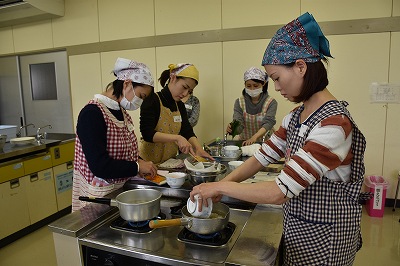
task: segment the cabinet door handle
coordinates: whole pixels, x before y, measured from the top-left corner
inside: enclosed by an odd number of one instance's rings
[[[38,179],[38,175],[39,174],[35,173],[31,175],[30,176],[30,181],[33,182],[37,181]]]
[[[10,183],[10,189],[14,189],[20,186],[20,184],[19,179],[13,179],[15,180],[11,180]]]
[[[73,168],[73,161],[69,161],[71,162],[67,162],[66,165],[67,169],[69,169]]]

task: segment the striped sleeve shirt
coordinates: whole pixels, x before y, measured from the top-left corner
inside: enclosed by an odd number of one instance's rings
[[[324,176],[333,181],[338,182],[349,182],[350,178],[352,157],[351,147],[352,141],[352,124],[346,116],[342,115],[334,115],[323,120],[312,129],[304,141],[304,145],[297,150],[290,158],[286,158],[286,163],[284,168],[275,181],[276,181],[283,193],[289,197],[298,196],[300,192],[319,179]],[[284,157],[287,152],[287,129],[292,116],[292,112],[284,118],[281,126],[271,137],[268,141],[264,143],[258,152],[256,152],[255,157],[262,165],[266,166]],[[284,184],[283,186],[278,184]]]

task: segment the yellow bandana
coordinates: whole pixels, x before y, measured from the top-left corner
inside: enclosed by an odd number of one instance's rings
[[[170,70],[170,73],[174,74],[179,77],[184,77],[191,78],[197,81],[198,84],[199,80],[199,73],[196,67],[192,64],[171,64],[168,66]]]

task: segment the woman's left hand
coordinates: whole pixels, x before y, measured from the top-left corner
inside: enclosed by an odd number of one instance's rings
[[[200,156],[204,158],[207,158],[213,161],[216,160],[213,157],[204,150],[200,148],[198,149],[196,149],[196,151],[195,155]]]
[[[249,139],[245,141],[243,141],[242,146],[245,146],[253,144],[257,141],[256,140],[252,138]]]

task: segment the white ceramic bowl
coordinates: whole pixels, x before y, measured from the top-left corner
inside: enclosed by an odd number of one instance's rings
[[[231,161],[227,163],[229,164],[228,165],[231,170],[233,170],[237,168],[242,164],[245,162],[241,161]]]
[[[240,148],[238,146],[232,145],[228,145],[223,147],[223,153],[225,156],[226,157],[234,158],[238,156],[240,151]]]
[[[202,204],[202,200],[200,203],[200,199],[197,197],[200,195],[196,195],[194,196],[195,200],[193,203],[189,197],[187,201],[187,206],[186,206],[188,211],[193,217],[202,218],[209,218],[212,212],[213,203],[210,197],[207,200],[208,206],[202,205],[202,210],[200,213],[199,208],[199,204]]]
[[[167,184],[172,188],[179,188],[184,184],[186,177],[186,173],[180,172],[170,172],[165,176],[166,178]]]

